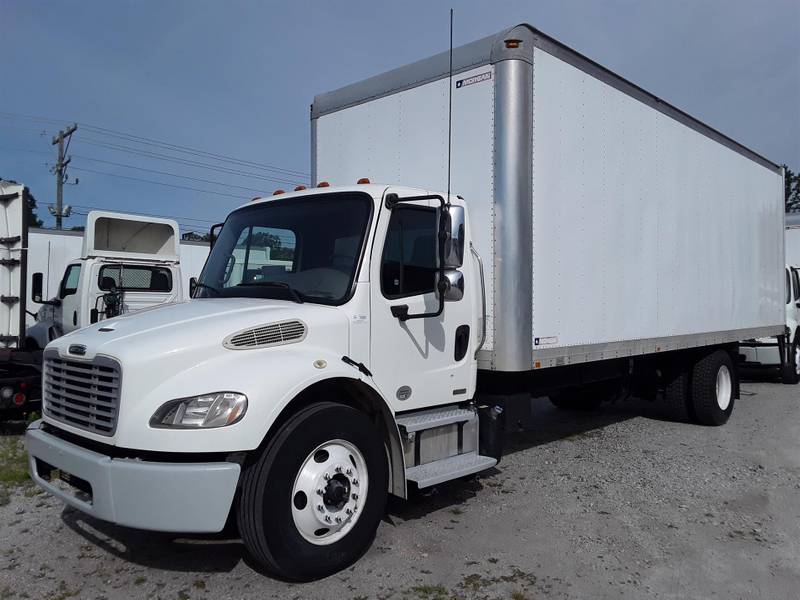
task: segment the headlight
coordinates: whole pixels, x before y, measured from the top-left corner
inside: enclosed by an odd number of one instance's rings
[[[232,392],[218,392],[170,401],[161,406],[150,419],[150,426],[156,428],[216,428],[233,424],[241,420],[247,410],[247,397],[243,394]]]

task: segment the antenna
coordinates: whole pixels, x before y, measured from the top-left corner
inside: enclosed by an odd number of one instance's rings
[[[448,140],[447,163],[447,204],[449,207],[450,201],[451,173],[452,128],[452,98],[453,90],[452,86],[453,68],[453,10],[451,7],[450,12],[450,31],[449,54],[449,95],[448,118]]]

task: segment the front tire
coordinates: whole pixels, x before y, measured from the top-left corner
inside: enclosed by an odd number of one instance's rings
[[[290,580],[307,581],[331,575],[351,565],[370,547],[385,509],[389,472],[382,436],[365,414],[348,406],[325,402],[304,408],[285,423],[263,450],[243,471],[240,497],[237,507],[237,519],[244,544],[255,561],[272,574]]]
[[[733,411],[735,400],[735,372],[733,362],[729,353],[722,350],[717,350],[703,357],[696,362],[692,371],[691,392],[691,406],[693,410],[695,420],[699,423],[705,425],[718,426],[726,423]]]
[[[797,384],[800,380],[800,346],[796,337],[790,348],[789,358],[789,362],[783,367],[783,371],[781,377],[783,383],[791,385]]]

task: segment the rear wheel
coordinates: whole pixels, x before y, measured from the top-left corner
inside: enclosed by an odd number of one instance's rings
[[[364,414],[350,407],[332,403],[319,403],[304,409],[285,423],[257,459],[247,466],[242,477],[242,490],[237,509],[239,528],[246,547],[254,559],[268,571],[287,579],[305,581],[328,576],[350,565],[369,548],[384,512],[388,486],[388,467],[382,436]]]
[[[694,413],[695,420],[700,424],[717,426],[726,423],[733,411],[734,406],[735,380],[735,374],[733,362],[728,352],[721,350],[717,350],[703,357],[695,363],[692,373],[691,390],[691,407]]]
[[[790,345],[789,359],[787,364],[783,366],[781,379],[784,384],[797,384],[800,380],[800,346],[796,336],[795,341]]]
[[[696,420],[691,399],[691,394],[690,383],[691,379],[689,370],[685,364],[677,363],[664,373],[664,398],[669,410],[673,416],[679,419],[688,419],[694,421]]]

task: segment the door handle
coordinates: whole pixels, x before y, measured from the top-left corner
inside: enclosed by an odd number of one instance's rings
[[[73,319],[72,319],[74,327],[75,326],[77,326],[77,311],[74,311],[73,314]]]

